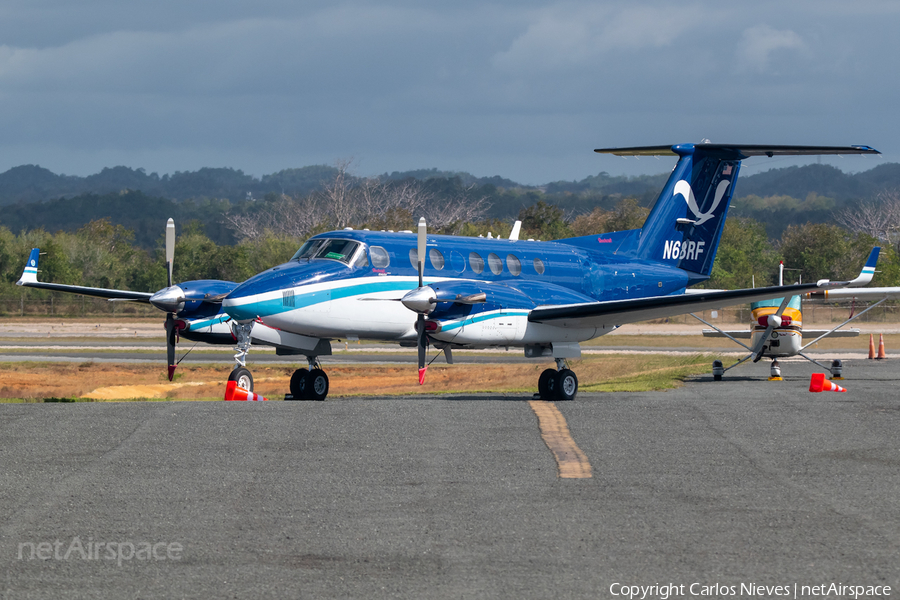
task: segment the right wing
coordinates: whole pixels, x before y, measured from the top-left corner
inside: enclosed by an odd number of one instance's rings
[[[34,248],[31,252],[21,277],[15,284],[22,286],[78,294],[87,296],[104,298],[112,300],[125,300],[149,303],[152,293],[110,289],[71,285],[38,282],[36,277],[38,268],[39,248]]]

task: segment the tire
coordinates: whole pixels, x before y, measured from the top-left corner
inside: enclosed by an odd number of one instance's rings
[[[308,375],[306,379],[306,391],[308,399],[319,401],[325,400],[329,389],[329,381],[326,373],[321,369],[313,369]]]
[[[558,372],[554,369],[547,369],[541,373],[538,383],[538,389],[539,395],[542,400],[552,401],[554,398],[551,387],[551,382]]]
[[[289,389],[293,400],[304,400],[309,399],[305,397],[307,381],[309,370],[305,368],[300,368],[293,373],[290,380]]]
[[[561,401],[568,401],[574,399],[578,389],[578,382],[577,377],[574,372],[568,369],[562,369],[555,378],[556,398]]]
[[[253,392],[253,378],[251,373],[246,367],[238,367],[233,370],[229,376],[228,381],[236,381],[238,386],[250,392]]]

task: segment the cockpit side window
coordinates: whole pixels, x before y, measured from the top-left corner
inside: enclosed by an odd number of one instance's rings
[[[348,264],[353,256],[359,244],[356,241],[335,239],[329,239],[321,247],[317,249],[313,258],[334,259]]]
[[[356,258],[353,264],[354,267],[369,267],[369,260],[367,255],[364,250],[358,253]]]
[[[305,242],[297,252],[293,255],[292,260],[310,259],[316,252],[316,250],[327,240],[317,239],[312,239]]]
[[[348,265],[353,258],[360,243],[351,240],[333,239],[317,239],[306,242],[294,256],[293,259],[299,260],[308,259],[326,259],[337,260]]]

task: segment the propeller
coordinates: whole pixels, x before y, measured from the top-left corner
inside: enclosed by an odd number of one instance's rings
[[[428,311],[417,311],[417,320],[416,325],[417,337],[419,385],[424,385],[425,373],[427,369],[426,362],[426,352],[427,338],[425,328],[425,312],[430,312],[430,308]],[[417,250],[418,282],[419,286],[416,292],[420,293],[425,291],[423,275],[426,246],[426,238],[427,234],[425,217],[421,217],[418,223],[417,238],[418,247]],[[434,291],[429,287],[428,289],[433,296]]]
[[[791,299],[791,296],[786,296],[774,314],[768,316],[766,319],[767,326],[763,334],[752,351],[754,355],[753,363],[757,362],[762,358],[765,346],[774,328],[782,325],[783,321],[782,316]]]
[[[166,319],[165,323],[167,350],[168,380],[172,381],[177,365],[175,358],[175,346],[177,342],[179,327],[174,315],[184,307],[185,293],[179,286],[173,284],[173,269],[175,246],[175,226],[173,218],[169,218],[166,225],[165,242],[165,256],[167,275],[167,287],[155,293],[149,300],[150,304],[166,313]]]

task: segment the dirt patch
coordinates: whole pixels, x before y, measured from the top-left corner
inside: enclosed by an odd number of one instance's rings
[[[40,399],[45,398],[81,398],[101,401],[143,398],[182,400],[223,398],[230,367],[180,367],[173,382],[167,380],[164,368],[159,366],[86,362],[80,365],[44,363],[6,363],[0,367],[0,398]],[[492,391],[536,391],[538,377],[543,369],[553,367],[550,361],[530,364],[433,365],[428,369],[424,386],[418,386],[416,366],[376,365],[324,365],[330,381],[329,397],[350,396]],[[571,366],[578,374],[581,385],[588,385],[664,367],[670,359],[657,355],[637,356],[603,355],[572,362]],[[251,365],[256,393],[271,399],[279,399],[289,392],[289,381],[295,366],[256,367]]]

